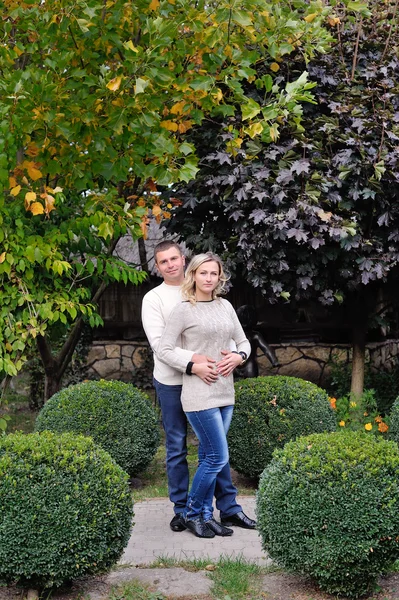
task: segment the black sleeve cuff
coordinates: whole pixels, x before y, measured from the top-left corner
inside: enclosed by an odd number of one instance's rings
[[[192,375],[192,368],[194,364],[191,360],[187,365],[186,370],[186,374],[188,375]]]

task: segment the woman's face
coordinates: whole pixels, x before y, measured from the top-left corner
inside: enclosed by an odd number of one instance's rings
[[[201,299],[197,296],[208,296],[211,300],[213,290],[216,288],[219,282],[219,264],[215,261],[209,261],[202,264],[195,272],[194,277],[195,287],[197,299]]]

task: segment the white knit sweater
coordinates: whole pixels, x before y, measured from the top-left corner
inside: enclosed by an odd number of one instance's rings
[[[209,356],[218,361],[224,358],[220,350],[229,350],[231,346],[231,340],[234,340],[238,351],[243,351],[249,356],[251,348],[233,307],[227,300],[220,298],[207,302],[198,302],[194,305],[186,302],[177,305],[171,313],[167,322],[162,338],[159,343],[157,354],[160,359],[169,365],[183,373],[182,405],[185,412],[197,411],[234,404],[234,386],[233,373],[227,377],[220,376],[214,384],[208,385],[195,375],[190,376],[186,374],[187,361],[176,347],[177,343],[184,349]]]
[[[166,385],[182,385],[182,376],[181,372],[160,361],[158,357],[158,347],[168,319],[170,314],[175,306],[181,302],[181,297],[180,286],[171,286],[163,283],[151,290],[144,296],[142,306],[142,323],[147,337],[154,354],[154,376],[157,381]],[[176,352],[180,354],[186,365],[191,359],[193,352],[176,348]],[[176,344],[179,346],[179,339]]]

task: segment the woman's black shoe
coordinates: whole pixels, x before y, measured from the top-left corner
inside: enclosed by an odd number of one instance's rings
[[[184,520],[184,522],[186,529],[192,532],[196,536],[200,538],[211,538],[215,537],[215,533],[206,525],[201,517],[191,520]]]
[[[224,537],[233,535],[234,531],[231,529],[226,527],[219,523],[213,518],[205,522],[205,525],[218,536],[222,536]]]

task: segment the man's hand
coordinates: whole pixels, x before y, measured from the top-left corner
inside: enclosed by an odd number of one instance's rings
[[[201,378],[206,384],[210,385],[215,382],[218,378],[218,374],[215,369],[214,365],[211,363],[216,363],[211,358],[212,362],[197,362],[193,364],[191,372],[195,375]]]
[[[193,354],[191,361],[195,363],[215,363],[216,361],[212,358],[208,356],[204,355],[197,354]]]
[[[224,357],[222,360],[216,363],[216,368],[218,373],[225,377],[231,374],[233,370],[243,362],[242,358],[239,354],[226,350],[222,350],[221,353]]]

